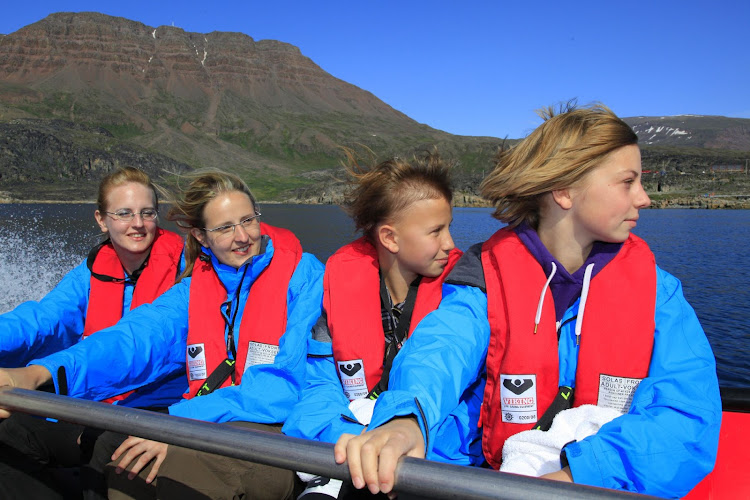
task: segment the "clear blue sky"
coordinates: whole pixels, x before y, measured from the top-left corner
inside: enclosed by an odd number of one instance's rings
[[[455,134],[521,138],[539,124],[534,109],[576,97],[581,102],[601,101],[621,116],[703,114],[750,118],[750,0],[653,0],[619,1],[450,0],[343,0],[143,1],[33,0],[4,2],[0,16],[0,33],[8,34],[57,11],[95,11],[139,21],[154,27],[173,24],[190,32],[233,31],[246,33],[256,40],[273,39],[291,43],[329,73],[368,91],[418,121]]]

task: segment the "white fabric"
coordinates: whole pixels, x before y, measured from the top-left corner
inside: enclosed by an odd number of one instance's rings
[[[365,398],[357,399],[350,401],[349,408],[359,422],[364,425],[369,425],[371,420],[376,400]]]
[[[606,423],[623,414],[617,410],[590,405],[585,405],[560,412],[554,419],[549,431],[533,430],[528,430],[509,437],[504,444],[502,455],[503,460],[500,471],[532,476],[539,476],[560,470],[561,466],[559,458],[563,446],[573,440],[579,441],[595,433]]]

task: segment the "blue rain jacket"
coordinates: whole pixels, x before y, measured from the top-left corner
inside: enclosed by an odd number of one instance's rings
[[[91,273],[85,260],[65,275],[58,285],[39,301],[24,302],[11,311],[0,315],[0,367],[11,368],[26,366],[31,360],[47,356],[64,350],[80,342],[84,327],[89,298]],[[184,370],[164,373],[163,378],[154,384],[139,388],[138,392],[115,404],[131,407],[165,407],[180,400],[187,382]],[[132,313],[130,309],[134,288],[134,284],[126,283],[123,298],[123,318]]]
[[[68,392],[72,396],[99,400],[155,381],[178,369],[185,375],[190,278],[185,278],[151,304],[144,304],[112,327],[101,331],[71,348],[31,363],[44,366],[54,374],[63,366],[67,374]],[[244,372],[241,385],[222,388],[210,394],[182,401],[169,407],[169,414],[213,422],[248,421],[263,423],[279,423],[284,421],[298,397],[304,381],[307,344],[311,329],[321,314],[323,266],[312,254],[303,254],[291,278],[287,294],[287,328],[280,340],[279,351],[273,364],[252,365]],[[240,291],[240,300],[231,305],[239,308],[236,323],[240,324],[250,287],[270,262],[273,255],[273,243],[269,240],[263,253],[237,269],[221,264],[211,255],[215,270],[228,292],[228,300],[234,297],[245,266],[250,266]],[[54,377],[55,387],[59,390],[58,380]],[[188,389],[185,381],[183,392]]]
[[[722,410],[713,353],[693,310],[684,298],[680,281],[657,266],[657,291],[655,317],[654,347],[648,375],[639,385],[628,413],[603,426],[598,433],[581,441],[567,445],[565,449],[574,480],[578,483],[637,492],[665,497],[682,497],[711,470],[715,461]],[[486,358],[490,336],[486,295],[482,289],[472,286],[445,284],[443,290],[443,300],[439,308],[424,319],[394,361],[388,390],[377,400],[370,428],[375,428],[398,416],[415,415],[422,429],[428,454],[443,438],[438,434],[442,422],[460,400],[475,402],[482,397]],[[568,348],[574,340],[575,322],[570,322],[561,334],[561,365],[575,373],[575,350]],[[475,404],[468,407],[470,414],[477,415],[481,408]]]

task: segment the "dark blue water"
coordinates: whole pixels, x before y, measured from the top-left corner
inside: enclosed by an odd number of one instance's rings
[[[750,211],[694,210],[643,210],[635,232],[648,241],[661,267],[681,279],[685,295],[698,314],[716,355],[719,378],[723,386],[750,387],[750,274],[745,268],[750,247]],[[49,291],[69,269],[80,262],[97,239],[98,231],[93,221],[94,205],[70,204],[0,205],[0,314],[25,300],[37,300]],[[314,254],[323,261],[338,248],[355,237],[351,220],[336,206],[283,205],[268,204],[261,207],[264,222],[290,228],[300,239],[305,250]],[[491,209],[475,208],[454,209],[453,235],[458,247],[465,250],[472,244],[486,239],[501,225],[490,216]]]

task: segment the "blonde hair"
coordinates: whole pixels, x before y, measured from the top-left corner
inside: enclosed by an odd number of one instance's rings
[[[366,167],[359,164],[353,151],[345,148],[347,159],[346,169],[354,185],[352,190],[345,197],[344,208],[354,221],[356,228],[372,241],[374,228],[380,223],[396,219],[404,209],[413,203],[420,200],[444,198],[450,205],[452,199],[452,191],[449,171],[451,166],[444,163],[436,152],[427,152],[413,157],[411,161],[396,157],[391,158],[371,167]]]
[[[104,177],[99,184],[97,200],[97,208],[103,215],[107,210],[107,197],[112,190],[117,187],[127,183],[135,183],[140,184],[148,188],[152,191],[155,206],[153,207],[158,210],[158,202],[157,189],[151,180],[148,174],[139,169],[132,167],[121,167]]]
[[[235,175],[217,170],[200,170],[182,176],[190,182],[186,189],[181,193],[168,212],[167,219],[174,222],[180,227],[186,229],[198,228],[202,230],[205,226],[204,210],[206,205],[222,193],[237,191],[246,194],[252,203],[254,210],[258,209],[256,200],[246,183]],[[185,248],[185,269],[181,275],[180,279],[191,275],[194,263],[201,251],[201,246],[197,239],[188,231]]]
[[[513,228],[523,222],[537,228],[542,195],[552,191],[575,186],[593,169],[602,163],[609,154],[624,146],[637,144],[638,138],[631,128],[604,105],[596,104],[579,108],[572,102],[562,106],[557,114],[552,106],[536,111],[545,120],[540,126],[514,147],[509,149],[502,148],[498,153],[493,170],[480,185],[481,195],[496,207],[493,216]]]

